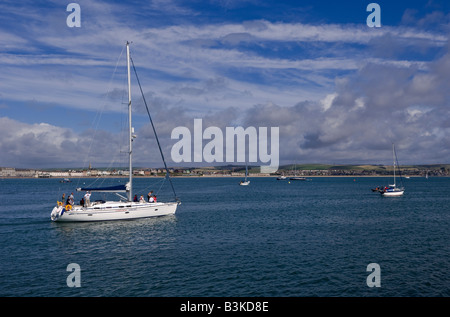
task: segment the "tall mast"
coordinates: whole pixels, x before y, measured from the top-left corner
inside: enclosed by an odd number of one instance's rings
[[[128,85],[128,109],[129,131],[129,182],[128,201],[132,201],[132,118],[131,113],[132,115],[131,100],[131,95],[130,62],[130,57],[129,44],[131,44],[127,41],[126,45],[127,51],[127,63]]]
[[[395,153],[395,146],[393,142],[393,159],[394,175],[394,187],[396,187],[396,177],[395,170],[396,166]]]

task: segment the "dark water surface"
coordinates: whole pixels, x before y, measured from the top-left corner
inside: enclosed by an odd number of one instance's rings
[[[403,181],[407,191],[403,197],[387,198],[371,192],[371,188],[391,181],[384,178],[315,178],[307,182],[278,181],[274,178],[251,178],[250,186],[238,186],[239,178],[177,178],[172,180],[182,203],[174,216],[128,221],[92,223],[54,223],[49,220],[51,210],[64,191],[66,195],[75,190],[76,183],[62,184],[56,179],[0,179],[0,296],[222,296],[293,297],[318,296],[450,296],[449,230],[450,226],[450,178],[412,178]],[[81,287],[68,287],[66,281],[70,273],[66,269],[70,263],[77,263],[81,269]],[[366,279],[370,273],[365,270],[369,263],[379,263],[381,287],[368,287]],[[144,188],[140,194],[147,194],[147,188],[158,189],[159,183],[154,179],[135,179],[135,189]],[[76,199],[81,199],[81,193],[75,193]]]

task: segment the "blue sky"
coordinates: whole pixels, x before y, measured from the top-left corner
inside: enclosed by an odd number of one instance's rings
[[[377,1],[381,8],[381,28],[371,28],[366,25],[368,1],[76,1],[81,7],[81,28],[69,28],[66,23],[68,1],[50,1],[0,1],[0,152],[0,166],[27,167],[68,167],[111,164],[110,157],[122,157],[125,143],[118,131],[126,119],[124,57],[125,41],[132,41],[132,54],[167,157],[176,140],[170,140],[170,133],[177,125],[192,128],[194,118],[202,118],[205,126],[280,127],[280,163],[363,163],[386,164],[391,162],[391,143],[396,142],[400,164],[448,163],[450,151],[450,102],[449,1]],[[138,90],[134,89],[134,124],[138,137],[135,144],[137,166],[160,166],[160,161]]]

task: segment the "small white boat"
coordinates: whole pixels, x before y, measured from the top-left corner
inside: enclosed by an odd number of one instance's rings
[[[58,202],[52,211],[50,216],[52,221],[59,222],[74,222],[97,221],[124,220],[170,215],[175,214],[177,207],[180,203],[177,197],[169,176],[168,169],[162,152],[160,147],[161,154],[166,171],[166,179],[169,179],[175,198],[175,202],[149,202],[145,201],[137,202],[133,201],[132,186],[133,182],[132,157],[132,144],[135,137],[133,128],[131,124],[131,116],[132,112],[131,105],[130,62],[129,42],[126,43],[127,57],[128,89],[128,122],[129,120],[128,134],[129,152],[128,150],[129,168],[129,180],[126,185],[122,185],[99,188],[77,188],[77,191],[96,192],[110,192],[115,193],[122,198],[118,201],[105,201],[101,200],[90,203],[90,199],[86,199],[85,203],[78,205],[65,204],[65,202]],[[159,140],[150,117],[150,119],[157,142],[159,146]],[[126,193],[127,197],[120,196],[119,192]],[[147,105],[144,96],[144,103],[147,108]]]
[[[246,186],[250,184],[250,181],[247,180],[248,172],[248,166],[246,165],[245,179],[244,181],[240,181],[239,185],[244,186]]]
[[[302,181],[306,181],[306,177],[300,177],[296,176],[294,177],[290,177],[290,180]]]
[[[297,176],[296,167],[296,163],[294,166],[294,176],[292,176],[288,179],[294,181],[304,181],[308,180],[305,178],[307,177]]]
[[[277,176],[277,180],[285,180],[288,178],[286,176],[282,175],[278,177]]]
[[[386,188],[382,191],[381,192],[382,195],[388,197],[398,196],[402,196],[404,192],[404,189],[400,188],[398,188],[394,185],[388,185],[390,186]]]
[[[380,192],[382,196],[389,197],[394,197],[401,196],[403,195],[405,190],[404,190],[403,186],[399,188],[399,187],[396,186],[396,167],[398,164],[396,155],[395,151],[395,147],[393,143],[393,154],[394,160],[393,164],[394,170],[394,184],[392,184],[379,191]],[[400,175],[400,182],[401,180],[401,173]]]

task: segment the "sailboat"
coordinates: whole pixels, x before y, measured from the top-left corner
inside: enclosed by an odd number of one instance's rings
[[[302,181],[306,181],[306,177],[296,176],[292,176],[294,177],[290,177],[290,180]]]
[[[294,170],[295,172],[294,171],[294,176],[290,177],[290,180],[297,181],[306,181],[306,177],[298,176],[297,177],[296,166],[295,164]]]
[[[57,222],[76,222],[97,221],[126,220],[161,216],[175,214],[177,207],[180,203],[173,187],[160,145],[141,87],[141,91],[147,110],[166,170],[166,178],[169,179],[175,198],[175,202],[148,202],[144,201],[138,202],[133,201],[133,195],[132,148],[132,142],[135,137],[131,121],[132,106],[131,95],[130,60],[136,75],[137,81],[140,85],[134,64],[130,56],[129,42],[126,43],[127,61],[128,89],[128,140],[129,148],[128,152],[129,170],[129,181],[124,185],[99,188],[77,188],[77,191],[85,191],[88,195],[92,192],[115,192],[121,199],[117,201],[106,201],[102,200],[91,203],[87,199],[84,205],[73,205],[69,204],[65,205],[65,202],[58,202],[51,212],[51,220]],[[127,194],[127,197],[121,196],[121,192]]]
[[[380,190],[381,195],[386,197],[390,197],[401,196],[403,195],[405,190],[404,191],[403,184],[402,185],[402,187],[397,187],[396,184],[396,166],[398,166],[398,162],[395,150],[395,146],[393,143],[393,159],[394,179],[394,183],[390,185],[385,187],[385,188]],[[400,170],[399,169],[400,182],[402,182],[401,177]]]
[[[246,165],[245,180],[240,182],[239,185],[244,186],[246,186],[250,184],[250,182],[251,181],[247,180],[248,174],[248,167],[246,163]]]

